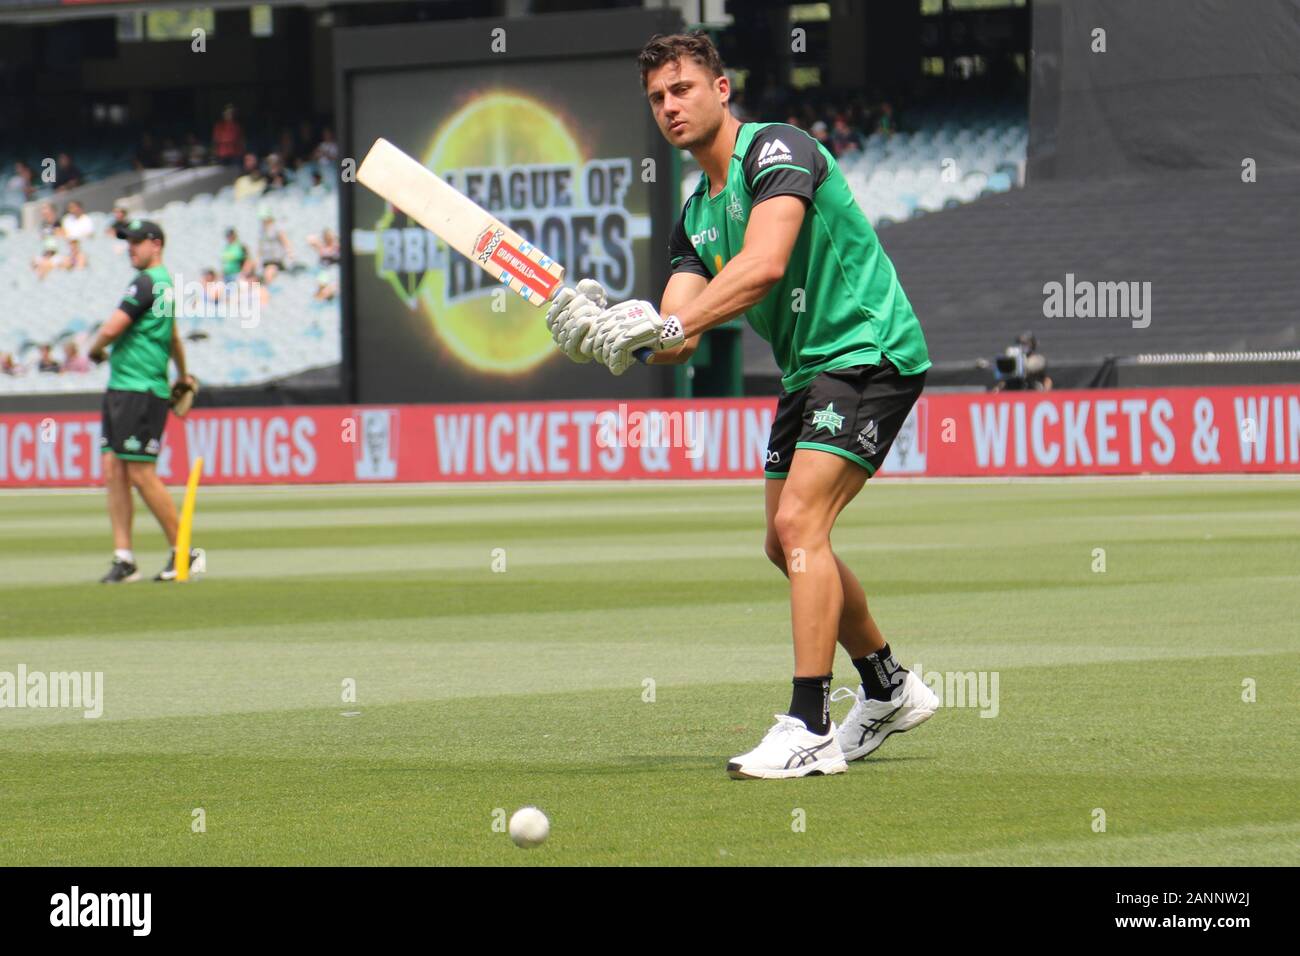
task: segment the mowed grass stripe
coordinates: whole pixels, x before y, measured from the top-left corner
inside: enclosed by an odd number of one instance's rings
[[[545,857],[555,863],[816,863],[858,858],[882,814],[905,839],[886,841],[886,856],[912,860],[1044,848],[1045,855],[1106,839],[1090,830],[1092,807],[1108,809],[1108,834],[1152,837],[1155,842],[1134,851],[1132,862],[1162,861],[1216,863],[1217,840],[1203,845],[1187,835],[1226,828],[1294,825],[1295,741],[1276,735],[1256,749],[1259,727],[1290,716],[1279,701],[1247,707],[1220,686],[1176,693],[1206,671],[1206,661],[1186,660],[1153,665],[1030,668],[1019,674],[998,718],[986,721],[971,709],[942,711],[923,729],[899,739],[843,777],[771,783],[727,781],[721,765],[768,724],[760,701],[780,691],[771,684],[719,684],[670,689],[648,705],[634,689],[495,698],[365,708],[359,718],[304,711],[184,719],[93,728],[155,750],[105,754],[83,730],[84,751],[7,752],[15,783],[0,796],[0,810],[13,824],[0,835],[0,862],[68,862],[61,854],[79,852],[83,861],[194,863],[263,862],[522,862],[530,857],[506,855],[489,826],[492,808],[537,803],[549,809],[556,830]],[[1256,862],[1296,863],[1300,850],[1283,839],[1259,846]],[[211,842],[196,845],[185,827],[194,805],[208,811]],[[791,832],[790,807],[806,811],[807,832]],[[1151,692],[1166,699],[1152,722]],[[112,793],[123,774],[139,782]],[[41,831],[58,832],[58,841],[33,839]],[[1206,727],[1187,747],[1188,727]],[[71,727],[38,733],[77,735]]]
[[[319,528],[295,528],[305,511],[277,507],[299,490],[219,490],[199,503],[242,523],[260,509],[266,526],[227,528],[232,544],[213,548],[214,574],[192,587],[90,585],[106,554],[103,496],[0,497],[0,528],[19,502],[48,503],[59,521],[86,515],[85,553],[71,554],[30,526],[0,543],[0,667],[103,666],[108,682],[107,717],[91,722],[60,712],[0,712],[0,748],[9,783],[0,793],[0,865],[23,863],[810,863],[858,860],[879,841],[879,819],[903,835],[874,860],[1031,862],[1236,863],[1245,856],[1222,832],[1241,832],[1260,862],[1298,863],[1294,840],[1255,838],[1295,824],[1300,742],[1284,731],[1300,718],[1293,482],[1052,482],[1010,485],[873,484],[847,512],[835,542],[867,585],[873,610],[906,666],[999,672],[998,717],[951,707],[841,778],[768,784],[733,783],[721,771],[727,757],[751,747],[790,697],[788,584],[763,558],[759,484],[703,490],[721,507],[674,520],[673,502],[694,505],[688,489],[668,485],[657,508],[641,486],[605,488],[613,518],[559,527],[587,489],[459,491],[308,489]],[[540,852],[522,854],[491,828],[493,809],[541,804],[554,820],[554,837]],[[396,545],[386,537],[428,502],[452,503],[458,519]],[[381,498],[361,528],[329,525],[330,515]],[[161,561],[160,538],[138,508],[139,551]],[[1107,809],[1109,834],[1091,833],[1091,809]],[[208,810],[209,833],[190,833],[191,812]],[[493,575],[490,550],[504,546],[509,570]],[[358,702],[340,699],[342,678],[358,679]],[[807,811],[808,832],[791,832],[794,806]],[[537,526],[528,519],[531,503],[556,509]],[[1093,573],[1093,547],[1106,548],[1106,573]],[[857,683],[841,654],[835,683]],[[1257,700],[1242,700],[1244,680],[1255,682]],[[46,583],[15,585],[37,571]]]

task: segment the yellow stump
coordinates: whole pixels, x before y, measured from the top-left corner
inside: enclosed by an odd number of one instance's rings
[[[193,462],[189,475],[178,529],[175,555],[177,582],[185,582],[189,580],[192,527],[197,491],[203,468],[203,458],[199,457]]]

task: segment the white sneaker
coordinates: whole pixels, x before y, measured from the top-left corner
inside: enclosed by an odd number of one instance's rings
[[[819,736],[809,731],[802,720],[788,715],[775,715],[777,722],[767,733],[759,745],[749,752],[733,758],[727,765],[727,774],[736,779],[763,779],[786,778],[842,773],[848,769],[838,741],[836,726],[832,723],[826,736]]]
[[[861,684],[856,691],[847,688],[837,688],[829,699],[836,701],[852,696],[856,702],[838,729],[838,741],[844,758],[849,761],[860,759],[872,753],[892,734],[906,732],[931,717],[939,706],[940,702],[936,694],[912,672],[908,672],[903,684],[894,690],[890,701],[868,699]]]

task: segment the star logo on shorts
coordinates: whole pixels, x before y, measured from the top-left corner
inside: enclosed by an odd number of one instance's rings
[[[821,428],[826,428],[833,435],[838,434],[843,425],[844,417],[834,412],[833,403],[829,403],[824,409],[814,412],[812,419],[814,433]]]

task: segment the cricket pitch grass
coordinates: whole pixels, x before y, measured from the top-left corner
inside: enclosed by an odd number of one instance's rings
[[[734,782],[724,774],[726,759],[753,746],[788,703],[792,657],[786,580],[762,557],[762,484],[200,489],[194,541],[207,551],[209,574],[191,584],[98,586],[111,552],[102,492],[0,494],[0,673],[103,673],[102,716],[67,707],[0,707],[0,865],[715,864],[1300,865],[1300,481],[1269,480],[992,483],[871,483],[840,519],[833,544],[865,584],[873,612],[902,663],[938,682],[945,705],[930,721],[834,778]],[[529,803],[542,807],[553,823],[549,843],[520,851],[504,832],[504,816]],[[137,560],[147,578],[164,565],[165,545],[147,510],[136,504]],[[834,686],[858,684],[841,649]]]

